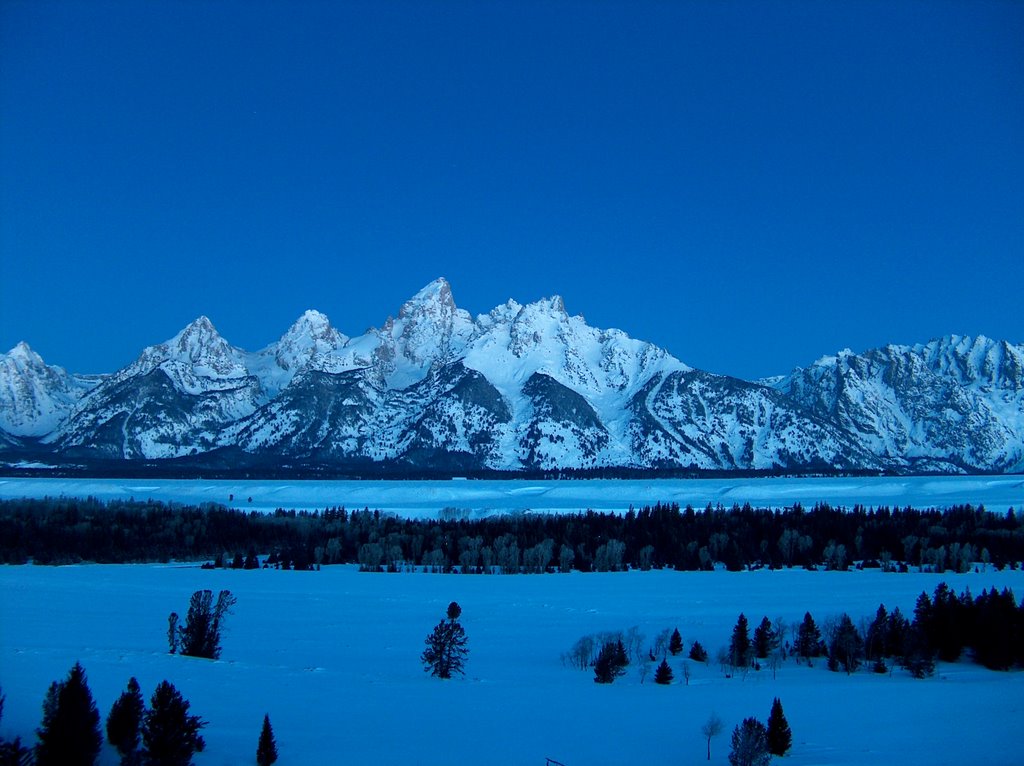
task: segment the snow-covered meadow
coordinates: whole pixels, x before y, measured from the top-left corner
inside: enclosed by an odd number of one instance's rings
[[[787,507],[798,502],[809,508],[819,501],[849,508],[854,505],[927,508],[969,503],[1000,513],[1024,507],[1024,476],[1018,475],[971,476],[772,478],[603,480],[341,481],[241,481],[145,479],[81,479],[0,477],[0,498],[58,496],[95,497],[101,500],[148,499],[197,504],[211,501],[246,510],[272,511],[278,508],[311,510],[337,506],[378,509],[409,517],[435,517],[443,507],[466,509],[477,515],[526,511],[559,513],[587,510],[625,512],[631,504],[638,508],[658,502],[674,502],[700,509],[709,503],[730,506],[747,502],[756,507]]]
[[[726,731],[712,742],[712,763],[726,764],[730,731],[747,715],[766,720],[773,697],[780,697],[795,737],[788,763],[799,765],[898,763],[902,766],[973,763],[1009,766],[1023,762],[1016,728],[1024,713],[1024,672],[996,673],[966,662],[939,666],[935,677],[917,682],[898,670],[891,678],[862,671],[852,676],[786,662],[775,680],[768,669],[727,680],[716,666],[693,665],[689,686],[682,682],[680,658],[672,662],[677,682],[668,688],[641,682],[636,665],[610,687],[593,684],[592,675],[564,667],[559,657],[583,634],[638,626],[651,642],[660,630],[678,626],[688,647],[696,638],[713,654],[725,644],[740,610],[755,624],[765,615],[796,621],[809,609],[819,623],[846,609],[855,620],[873,615],[880,601],[911,614],[916,596],[944,579],[957,590],[1007,586],[1024,595],[1024,572],[1007,570],[954,575],[779,571],[482,576],[360,573],[349,567],[329,567],[319,572],[227,571],[173,565],[0,567],[0,683],[7,698],[0,735],[32,741],[46,687],[81,660],[103,717],[132,674],[138,677],[147,698],[162,678],[173,682],[207,722],[207,751],[195,757],[198,766],[252,763],[263,713],[270,713],[283,763],[543,765],[547,756],[570,766],[706,763],[700,727],[713,710],[725,721]],[[208,661],[167,654],[167,613],[184,613],[192,591],[229,588],[239,599],[227,626],[222,660]],[[418,662],[424,639],[452,599],[460,603],[471,648],[465,677],[445,682],[428,677]],[[100,763],[115,765],[116,753],[106,746]]]

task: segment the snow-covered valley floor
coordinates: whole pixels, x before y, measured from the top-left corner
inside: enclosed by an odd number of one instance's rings
[[[525,511],[560,513],[587,510],[624,513],[631,504],[638,508],[658,502],[675,502],[702,510],[708,503],[730,507],[734,504],[781,508],[800,503],[809,508],[819,501],[850,508],[854,505],[927,508],[969,503],[999,513],[1024,507],[1024,476],[1017,475],[972,476],[666,479],[622,480],[475,480],[465,481],[303,480],[287,481],[255,480],[83,479],[0,477],[0,499],[44,496],[95,497],[101,500],[146,499],[195,504],[214,502],[246,510],[272,511],[278,508],[308,510],[336,507],[379,509],[407,517],[436,517],[441,509],[451,507],[470,510],[476,515]]]
[[[678,682],[666,687],[641,682],[636,665],[610,687],[594,684],[593,675],[564,667],[559,657],[583,634],[638,626],[649,644],[661,629],[679,627],[687,646],[696,638],[715,656],[742,610],[754,627],[763,615],[795,622],[809,609],[818,622],[847,610],[855,621],[873,615],[880,601],[911,616],[916,596],[944,579],[957,591],[1007,586],[1024,596],[1024,574],[1007,570],[955,575],[782,571],[684,573],[665,571],[598,574],[487,576],[359,573],[350,567],[324,568],[321,572],[227,571],[170,565],[88,565],[68,567],[0,566],[0,684],[7,697],[0,736],[33,741],[46,687],[81,660],[103,718],[131,675],[138,677],[147,700],[159,680],[171,680],[206,721],[207,750],[195,758],[197,766],[252,763],[263,714],[270,713],[283,764],[543,765],[547,756],[570,766],[707,763],[700,726],[714,710],[725,721],[725,731],[712,742],[712,764],[726,764],[731,729],[748,715],[766,720],[773,697],[780,696],[795,739],[790,764],[1011,765],[1023,763],[1017,727],[1024,713],[1024,672],[991,672],[971,663],[939,664],[935,677],[917,682],[898,669],[892,677],[861,671],[851,676],[787,662],[774,680],[768,669],[727,680],[716,666],[693,665],[689,685],[682,684],[681,659],[671,661]],[[208,661],[167,654],[167,614],[185,612],[192,591],[229,588],[239,600],[227,624],[222,660]],[[428,677],[418,662],[424,639],[453,599],[461,603],[470,650],[466,677],[445,682]],[[117,764],[116,753],[106,745],[100,763]]]

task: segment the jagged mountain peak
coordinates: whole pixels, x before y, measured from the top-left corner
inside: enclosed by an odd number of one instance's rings
[[[786,376],[753,383],[691,369],[663,349],[614,329],[591,328],[581,315],[570,316],[559,294],[524,304],[511,300],[474,319],[456,305],[449,282],[440,277],[416,292],[384,326],[347,338],[320,311],[306,310],[277,341],[254,354],[228,344],[207,316],[200,316],[167,341],[145,349],[137,361],[110,378],[85,380],[48,366],[23,342],[0,358],[0,426],[13,448],[26,436],[59,459],[195,457],[224,448],[270,460],[287,454],[299,465],[364,465],[368,462],[508,469],[617,466],[721,469],[1020,470],[1024,467],[1024,347],[980,336],[948,335],[919,345],[891,345],[859,353],[844,348]]]
[[[43,359],[24,341],[20,341],[8,352],[2,356],[15,365],[36,367],[41,366],[45,366]]]
[[[404,318],[427,312],[435,312],[439,311],[451,313],[457,310],[450,284],[444,277],[439,277],[425,286],[403,304],[399,311],[399,318]]]
[[[348,338],[334,328],[326,314],[310,308],[304,312],[292,325],[281,338],[279,342],[283,343],[287,342],[308,344],[312,342],[324,342],[334,347],[340,346]]]
[[[202,315],[191,322],[165,344],[168,354],[183,361],[197,362],[204,358],[222,356],[230,354],[232,347],[219,333],[208,317]]]
[[[277,368],[285,374],[276,376],[274,381],[267,380],[267,375],[262,376],[269,393],[274,394],[291,379],[291,374],[311,364],[315,366],[331,368],[335,363],[330,357],[348,342],[349,338],[334,328],[325,314],[312,309],[304,312],[276,343],[270,345],[258,354],[260,358],[272,357]]]
[[[96,385],[99,379],[70,375],[61,367],[49,365],[23,340],[5,354],[0,354],[0,429],[16,436],[41,436],[55,428],[67,415],[77,401]]]

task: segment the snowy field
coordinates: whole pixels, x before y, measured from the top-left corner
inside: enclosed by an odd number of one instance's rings
[[[957,590],[1007,586],[1024,596],[1024,573],[1011,571],[958,575],[783,571],[479,576],[359,573],[350,567],[331,567],[319,572],[205,571],[188,565],[83,566],[64,567],[0,567],[0,683],[7,698],[0,735],[32,741],[46,687],[80,659],[104,718],[131,674],[137,676],[147,698],[165,677],[177,686],[208,724],[206,752],[196,756],[197,766],[252,763],[263,713],[270,713],[283,764],[323,764],[542,766],[547,756],[570,766],[707,763],[700,727],[713,710],[725,721],[726,732],[712,742],[712,764],[727,764],[729,732],[747,715],[766,720],[773,697],[780,696],[794,735],[794,748],[784,761],[794,765],[859,764],[1019,766],[1023,761],[1017,727],[1024,718],[1024,672],[991,672],[969,663],[940,664],[935,677],[917,682],[899,670],[891,678],[862,671],[852,676],[786,662],[775,681],[767,669],[727,680],[716,667],[694,666],[690,685],[681,684],[681,659],[672,661],[678,682],[668,688],[641,682],[635,665],[612,686],[594,685],[591,674],[564,668],[559,657],[582,634],[638,626],[650,642],[661,629],[678,626],[687,645],[698,639],[713,655],[727,640],[740,610],[756,625],[763,615],[797,621],[809,609],[819,623],[845,609],[855,620],[872,615],[880,602],[910,614],[917,594],[944,579]],[[190,593],[199,588],[229,589],[239,598],[224,638],[223,660],[214,662],[166,654],[166,617],[173,610],[184,614]],[[453,599],[460,603],[471,649],[465,678],[444,682],[426,676],[418,661],[424,638]],[[105,745],[101,764],[117,764],[115,752]]]
[[[703,508],[709,503],[728,506],[748,502],[757,507],[785,507],[800,502],[807,508],[820,501],[847,508],[855,504],[945,508],[953,504],[972,503],[1000,513],[1024,507],[1024,475],[1005,476],[759,479],[510,481],[244,481],[0,478],[0,498],[56,496],[93,496],[103,500],[135,498],[192,503],[217,502],[248,510],[271,511],[277,508],[310,510],[336,506],[378,509],[412,517],[435,517],[445,506],[468,509],[479,515],[503,512],[572,512],[589,509],[624,513],[632,503],[637,508],[660,501]]]

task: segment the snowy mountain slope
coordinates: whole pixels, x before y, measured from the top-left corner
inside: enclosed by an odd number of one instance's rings
[[[844,430],[877,456],[905,467],[941,467],[947,470],[1020,470],[1024,463],[1024,347],[980,337],[950,336],[921,345],[907,346],[892,345],[858,354],[846,350],[796,371],[775,383],[776,389]]]
[[[7,353],[0,355],[0,430],[11,436],[39,437],[51,432],[68,414],[82,397],[99,384],[101,377],[70,375],[63,368],[48,365],[26,343],[21,342]]]
[[[632,433],[635,454],[646,456],[647,465],[689,465],[695,468],[769,469],[779,466],[817,466],[824,469],[879,468],[881,463],[828,421],[817,417],[768,387],[694,370],[673,373],[653,379],[630,403],[635,416]]]
[[[711,470],[871,470],[1024,471],[1024,348],[1006,343],[953,336],[920,346],[891,346],[857,355],[847,351],[785,376],[753,383],[694,370],[664,350],[615,330],[592,329],[581,316],[570,316],[558,296],[523,305],[511,300],[476,319],[457,307],[449,283],[438,278],[410,299],[380,327],[351,338],[339,332],[322,313],[307,310],[279,340],[254,353],[231,346],[203,316],[168,341],[145,349],[135,362],[107,378],[81,379],[47,366],[24,345],[0,358],[0,450],[15,457],[30,444],[59,458],[148,459],[185,458],[216,452],[229,462],[234,454],[294,466],[349,468],[374,465],[457,472],[476,469],[545,470],[615,467]]]
[[[205,451],[215,446],[215,434],[227,423],[249,414],[256,409],[261,397],[260,381],[246,367],[247,354],[227,343],[206,317],[200,317],[168,341],[145,349],[136,361],[103,381],[76,405],[62,424],[42,440],[61,452],[88,457],[94,455],[110,459],[164,458],[179,457]]]

